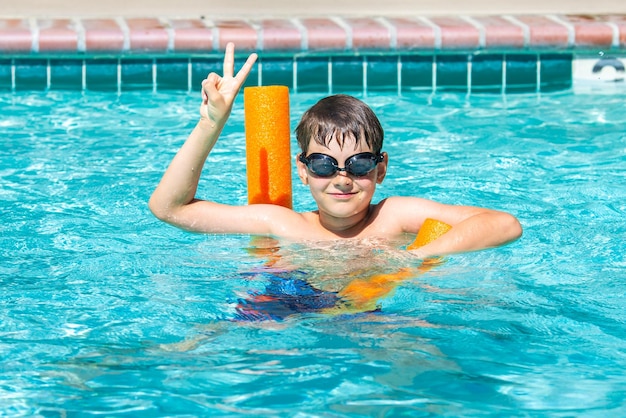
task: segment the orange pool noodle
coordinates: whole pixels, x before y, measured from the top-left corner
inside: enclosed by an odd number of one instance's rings
[[[417,235],[413,243],[408,246],[407,250],[415,249],[425,245],[433,241],[441,236],[451,229],[450,225],[444,222],[429,218],[426,218],[424,222]]]
[[[390,293],[400,282],[413,276],[413,272],[409,269],[400,269],[397,273],[381,274],[375,275],[368,278],[354,279],[338,293],[353,309],[360,310],[368,310],[375,309],[375,305],[379,299]]]
[[[248,204],[267,203],[292,208],[291,158],[290,145],[290,124],[289,89],[285,86],[261,86],[244,88],[244,97],[247,168],[248,194]]]
[[[399,283],[415,275],[415,272],[410,269],[404,268],[395,273],[374,275],[368,278],[354,280],[341,290],[339,294],[347,303],[346,307],[350,309],[359,311],[375,309],[377,301],[381,298],[392,292]],[[444,222],[429,218],[427,218],[420,229],[414,242],[407,247],[408,250],[415,249],[427,244],[438,238],[452,228],[450,225]],[[437,258],[424,261],[418,271],[425,272],[438,265],[439,261]]]

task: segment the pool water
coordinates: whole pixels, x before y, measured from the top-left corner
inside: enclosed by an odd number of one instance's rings
[[[377,199],[392,195],[418,195],[449,203],[491,207],[515,213],[525,228],[523,238],[502,248],[451,256],[431,270],[412,275],[379,301],[375,312],[292,311],[275,320],[255,320],[237,317],[242,304],[265,294],[280,274],[264,267],[263,248],[248,236],[214,236],[182,232],[151,217],[146,202],[165,168],[198,118],[198,94],[28,92],[0,95],[0,177],[0,303],[0,416],[345,416],[617,416],[626,414],[626,187],[626,96],[618,94],[562,94],[506,96],[425,95],[364,97],[379,115],[386,130],[385,150],[390,154],[390,173],[377,192]],[[370,243],[287,245],[269,250],[298,264],[298,276],[286,284],[302,288],[305,282],[327,287],[326,296],[345,285],[353,269],[376,265],[375,271],[415,266],[416,261],[406,257],[401,249]],[[202,177],[199,194],[234,204],[246,204],[244,111],[240,99]],[[292,126],[319,95],[292,95]],[[294,200],[297,211],[314,209],[312,197],[294,178]]]

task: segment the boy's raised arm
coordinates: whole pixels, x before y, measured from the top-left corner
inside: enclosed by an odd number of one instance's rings
[[[257,58],[257,54],[251,54],[238,73],[234,75],[234,45],[230,42],[226,48],[224,62],[223,76],[211,72],[202,83],[202,103],[200,107],[200,119],[184,144],[173,159],[149,201],[149,208],[157,218],[187,229],[194,229],[194,219],[189,219],[185,212],[185,207],[193,203],[203,165],[216,142],[230,114],[235,99]],[[194,213],[190,210],[189,215]]]

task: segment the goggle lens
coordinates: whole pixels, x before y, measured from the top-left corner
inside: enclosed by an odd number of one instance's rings
[[[357,177],[362,177],[370,173],[383,158],[382,154],[376,154],[365,152],[350,156],[345,163],[345,168],[339,168],[337,160],[330,156],[320,153],[311,154],[307,157],[301,154],[299,160],[306,165],[309,170],[315,175],[321,177],[330,177],[334,175],[339,171],[345,171],[350,174]]]

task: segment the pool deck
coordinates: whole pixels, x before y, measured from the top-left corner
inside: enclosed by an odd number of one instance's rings
[[[21,16],[53,17],[57,18],[68,17],[92,18],[97,17],[159,17],[196,18],[203,15],[215,18],[278,18],[325,16],[357,17],[372,16],[394,17],[423,15],[427,16],[442,15],[560,14],[595,15],[626,14],[626,3],[622,0],[530,0],[522,1],[502,0],[498,2],[490,0],[357,0],[317,0],[313,2],[301,0],[266,0],[261,3],[251,0],[230,0],[226,1],[204,0],[183,0],[175,1],[153,0],[109,0],[105,1],[85,0],[78,2],[74,0],[0,0],[0,16],[10,17]]]
[[[108,0],[104,2],[75,2],[68,0],[22,0],[18,2],[4,1],[0,15],[0,56],[49,55],[73,53],[92,55],[105,54],[146,54],[203,53],[221,51],[229,41],[235,42],[239,51],[278,52],[296,52],[357,53],[362,51],[467,52],[503,50],[536,51],[585,51],[591,53],[626,50],[626,1],[600,0],[596,1],[562,0],[551,2],[531,0],[518,4],[493,5],[489,0],[473,0],[470,7],[457,0],[423,1],[418,6],[404,0],[341,2],[322,0],[311,2],[271,0],[260,10],[249,0],[233,0],[212,5],[205,1],[160,2]]]

